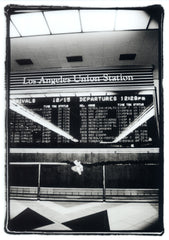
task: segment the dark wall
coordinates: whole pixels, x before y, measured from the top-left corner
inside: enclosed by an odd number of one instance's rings
[[[106,166],[106,187],[109,188],[158,188],[159,186],[159,178],[160,180],[159,171],[159,165],[153,164],[123,164],[118,165],[114,164],[115,165],[111,164]]]
[[[72,164],[66,165],[41,165],[41,187],[53,187],[76,188],[101,188],[103,185],[103,178],[102,165],[84,165],[84,170],[81,176],[71,170]],[[159,165],[155,164],[107,164],[105,174],[106,172],[106,187],[109,188],[159,188]],[[15,186],[37,186],[38,182],[38,165],[34,165],[30,166],[22,165],[21,166],[17,165],[11,165],[9,172],[10,185]]]
[[[72,165],[56,166],[52,165],[48,166],[43,165],[41,169],[41,186],[44,187],[73,187],[89,188],[92,187],[96,188],[98,187],[102,187],[102,166],[84,166],[84,170],[80,176],[77,172],[72,171],[71,168]]]
[[[14,186],[27,186],[34,187],[38,185],[38,165],[11,165],[9,169],[9,185]]]

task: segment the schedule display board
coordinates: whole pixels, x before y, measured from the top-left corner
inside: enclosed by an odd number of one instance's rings
[[[113,143],[113,140],[139,116],[146,108],[152,104],[153,100],[153,95],[143,95],[124,93],[107,95],[61,97],[41,98],[33,98],[17,99],[17,102],[25,106],[71,135],[79,141],[75,143],[68,139],[19,114],[13,111],[10,114],[10,143],[11,147],[76,147],[88,147],[137,147],[156,146],[157,142],[156,129],[156,123],[154,117],[144,123],[134,131],[117,143]]]

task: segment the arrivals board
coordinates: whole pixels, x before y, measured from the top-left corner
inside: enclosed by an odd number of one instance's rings
[[[78,142],[74,142],[25,117],[13,111],[10,112],[10,129],[9,133],[10,137],[10,147],[73,147],[77,148],[82,147],[143,147],[157,146],[157,132],[155,118],[153,117],[144,123],[128,135],[115,144],[113,142],[116,137],[125,129],[149,106],[153,103],[153,95],[141,95],[125,93],[124,92],[120,94],[87,96],[74,96],[43,98],[35,98],[15,99],[18,103],[33,111],[69,134],[78,140]]]

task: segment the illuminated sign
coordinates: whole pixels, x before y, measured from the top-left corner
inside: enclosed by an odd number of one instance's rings
[[[122,139],[117,144],[113,142],[122,132],[143,113],[153,102],[153,95],[145,95],[129,94],[123,92],[117,95],[101,96],[86,96],[39,98],[33,98],[15,99],[16,102],[25,106],[29,109],[42,117],[50,124],[52,124],[61,129],[79,141],[73,142],[57,133],[48,128],[38,124],[36,120],[34,121],[17,112],[12,112],[10,116],[10,139],[12,147],[76,147],[74,148],[83,147],[118,147],[126,147],[135,146],[139,147],[148,146],[154,146],[156,139],[156,126],[153,118],[149,121],[144,123],[136,129],[129,135]]]

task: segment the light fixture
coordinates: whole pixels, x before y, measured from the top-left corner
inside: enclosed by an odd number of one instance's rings
[[[155,20],[153,19],[152,18],[148,27],[148,29],[158,29],[158,22]]]
[[[76,95],[78,97],[90,96],[90,93],[88,92],[76,92],[75,96]]]
[[[81,27],[80,23],[79,14],[78,10],[59,10],[55,11],[45,11],[44,14],[45,17],[49,27],[52,34],[66,33],[81,32]]]
[[[107,94],[107,92],[93,92],[92,91],[91,96],[106,96]],[[112,95],[112,94],[111,93],[111,95]]]
[[[74,142],[78,142],[78,140],[76,139],[68,133],[63,130],[47,120],[42,117],[36,113],[32,111],[26,107],[17,103],[15,100],[10,100],[10,109],[14,111],[31,120],[43,126],[60,135],[68,139],[69,139]]]
[[[100,31],[110,31],[114,30],[115,18],[115,10],[80,10],[81,22],[82,26],[82,30],[83,32]]]
[[[120,10],[102,9],[92,10],[94,9],[85,10],[63,10],[49,11],[26,13],[20,13],[11,15],[10,32],[10,37],[29,36],[55,34],[73,33],[86,32],[109,31],[120,30],[133,30],[148,29],[158,29],[158,24],[153,18],[150,22],[150,15],[142,10]]]
[[[115,31],[116,30],[133,30],[146,29],[148,25],[148,23],[150,19],[150,17],[145,11],[141,10],[117,10],[116,21]]]
[[[10,37],[20,37],[20,35],[15,27],[11,21],[10,22]]]
[[[11,15],[11,19],[14,24],[18,30],[22,37],[23,36],[28,36],[39,35],[43,35],[50,34],[49,30],[46,23],[42,13],[41,12],[38,12],[34,13],[28,13]]]

